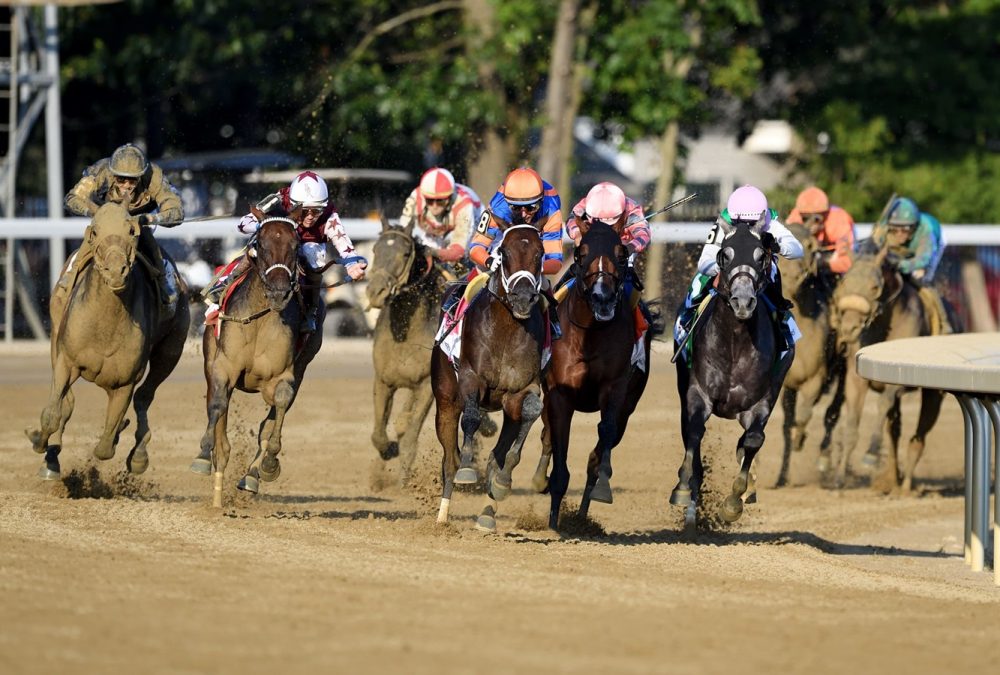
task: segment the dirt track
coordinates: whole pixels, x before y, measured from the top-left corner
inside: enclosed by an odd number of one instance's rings
[[[438,449],[429,424],[421,437],[420,490],[372,489],[370,356],[366,342],[341,342],[315,362],[286,425],[281,477],[253,500],[230,489],[222,515],[210,508],[211,480],[187,471],[205,424],[200,357],[192,352],[165,385],[151,411],[150,470],[135,480],[121,476],[127,446],[110,462],[97,464],[89,454],[103,420],[104,394],[87,382],[77,384],[77,410],[66,433],[62,483],[41,483],[34,475],[41,462],[21,431],[36,423],[48,390],[49,365],[44,351],[27,349],[0,356],[0,401],[6,422],[0,437],[0,673],[144,671],[150,672],[442,671],[781,672],[973,672],[1000,658],[1000,593],[989,574],[972,574],[962,561],[962,420],[956,404],[949,398],[918,472],[924,494],[908,499],[879,497],[862,487],[835,494],[814,486],[814,448],[792,459],[793,489],[771,490],[780,454],[780,412],[772,418],[762,454],[760,499],[732,529],[682,537],[679,514],[667,502],[681,456],[674,379],[663,352],[654,355],[654,375],[615,459],[615,505],[594,504],[591,513],[607,535],[555,535],[539,528],[549,500],[526,490],[539,448],[535,431],[515,478],[516,495],[501,505],[498,536],[482,536],[471,528],[483,497],[457,493],[451,527],[436,527]],[[227,481],[231,487],[240,476],[263,405],[258,398],[239,394],[230,426],[234,450]],[[712,420],[705,446],[716,486],[729,485],[737,425]],[[585,459],[595,437],[596,417],[587,415],[574,423],[569,503],[578,503]],[[904,403],[904,435],[913,428],[916,396]]]

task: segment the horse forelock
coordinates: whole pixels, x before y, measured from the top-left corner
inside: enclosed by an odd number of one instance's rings
[[[139,235],[138,224],[133,220],[129,220],[129,213],[124,206],[116,202],[107,202],[98,209],[93,218],[92,224],[95,238],[98,242],[104,242],[111,243],[113,237],[117,237],[122,240],[134,240]]]
[[[596,221],[580,241],[580,250],[586,246],[585,255],[578,263],[583,270],[589,269],[595,259],[602,257],[609,257],[617,266],[618,262],[615,250],[621,245],[621,238],[609,225]]]

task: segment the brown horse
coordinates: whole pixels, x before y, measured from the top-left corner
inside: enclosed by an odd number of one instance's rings
[[[50,300],[52,380],[49,402],[41,414],[41,428],[26,430],[36,452],[45,453],[45,462],[38,475],[46,479],[58,479],[62,434],[74,408],[73,383],[81,376],[106,390],[109,399],[104,431],[93,452],[100,460],[113,458],[120,433],[127,424],[123,418],[132,399],[137,421],[134,445],[125,463],[132,473],[142,473],[148,466],[147,446],[151,438],[147,413],[159,385],[169,376],[181,356],[190,320],[187,288],[169,261],[167,266],[178,283],[178,301],[171,307],[161,307],[158,289],[147,262],[136,263],[136,249],[140,226],[119,203],[107,203],[98,209],[85,235],[94,253],[92,262],[82,270],[73,288],[65,292],[57,285]],[[64,266],[63,273],[75,262],[75,256]]]
[[[804,258],[793,260],[779,258],[778,263],[785,295],[792,302],[794,315],[802,336],[796,343],[795,357],[785,379],[782,397],[784,449],[776,487],[786,486],[791,454],[802,450],[806,437],[806,428],[812,416],[815,403],[828,387],[834,386],[834,396],[824,415],[825,432],[820,447],[820,470],[827,465],[828,450],[843,401],[844,363],[843,356],[837,353],[830,322],[832,290],[836,282],[831,273],[821,272],[817,263],[818,243],[806,228],[800,225],[791,224],[787,227],[805,247]]]
[[[229,403],[234,388],[249,393],[259,392],[271,410],[259,427],[257,454],[237,487],[252,493],[259,491],[259,480],[274,481],[280,473],[281,433],[285,415],[293,403],[307,366],[319,351],[322,341],[322,329],[303,334],[304,313],[298,287],[297,269],[299,242],[294,221],[283,217],[268,217],[253,209],[261,225],[249,250],[251,268],[247,280],[234,290],[223,315],[220,336],[216,338],[213,330],[206,330],[203,343],[208,426],[201,442],[201,453],[190,467],[194,472],[206,474],[214,467],[213,506],[222,507],[222,483],[230,452],[227,429]],[[322,326],[322,314],[317,323]]]
[[[433,400],[430,378],[431,365],[428,356],[433,347],[446,280],[445,273],[428,253],[428,249],[412,237],[413,221],[405,228],[393,227],[383,217],[382,232],[374,244],[372,264],[366,291],[370,307],[381,310],[374,329],[373,358],[374,372],[374,427],[371,439],[383,462],[401,455],[401,483],[406,483],[410,475],[420,432]],[[389,439],[387,428],[395,395],[401,388],[411,391],[395,427],[402,430],[396,442]],[[491,436],[497,429],[488,416],[483,416],[482,434]]]
[[[532,225],[516,225],[507,228],[494,254],[500,263],[490,277],[487,287],[474,298],[464,315],[461,353],[454,367],[442,349],[436,347],[432,354],[431,378],[436,404],[436,431],[443,450],[442,474],[443,490],[437,521],[446,523],[454,484],[475,484],[478,475],[473,465],[474,437],[482,421],[481,407],[487,410],[504,410],[504,422],[487,467],[488,502],[477,519],[477,529],[496,532],[496,503],[509,495],[512,486],[511,473],[520,460],[521,448],[533,422],[541,414],[540,381],[541,359],[547,327],[545,313],[540,305],[543,248],[538,230]],[[457,437],[460,417],[464,438],[460,457]]]
[[[843,486],[850,455],[858,441],[858,429],[866,392],[870,388],[880,393],[878,402],[877,425],[871,437],[864,463],[873,466],[878,463],[883,430],[887,420],[890,445],[883,479],[877,484],[891,484],[894,489],[900,486],[897,457],[900,428],[900,397],[905,391],[904,387],[868,381],[856,373],[856,353],[863,346],[884,341],[930,334],[930,325],[917,288],[906,282],[887,258],[888,248],[877,253],[858,256],[834,293],[834,312],[833,319],[838,341],[846,351],[847,364],[845,413],[837,432],[840,454],[835,479],[837,486]],[[913,471],[922,454],[926,435],[937,420],[943,396],[940,390],[922,389],[921,407],[915,435],[910,439],[908,456],[901,485],[904,493],[912,489]]]
[[[575,411],[601,412],[597,444],[589,456],[586,485],[579,509],[581,515],[587,516],[591,500],[612,504],[611,475],[611,451],[621,442],[630,416],[634,411],[647,383],[652,330],[647,330],[644,338],[645,362],[642,368],[631,364],[636,337],[635,316],[626,290],[627,252],[616,232],[604,223],[594,222],[584,236],[574,254],[575,275],[567,297],[557,308],[564,337],[553,344],[551,363],[544,378],[543,451],[533,483],[540,492],[547,487],[551,497],[549,527],[556,530],[562,501],[567,490],[570,476],[567,461],[571,421]],[[547,481],[545,474],[550,457],[554,458],[552,474]]]

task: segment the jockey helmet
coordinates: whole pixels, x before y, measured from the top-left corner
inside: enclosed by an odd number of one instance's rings
[[[623,191],[616,185],[610,182],[601,182],[591,188],[587,195],[585,203],[585,213],[590,219],[599,221],[609,225],[615,225],[625,211],[626,205],[626,197]]]
[[[322,208],[327,207],[329,194],[327,186],[324,180],[312,171],[304,171],[296,176],[290,184],[289,199],[293,207]]]
[[[506,178],[502,187],[502,193],[505,199],[510,205],[517,206],[534,205],[542,200],[544,189],[542,179],[536,171],[528,168],[519,168],[510,172]]]
[[[732,221],[744,221],[754,223],[762,222],[764,229],[770,224],[770,213],[766,196],[756,187],[749,185],[745,185],[733,191],[727,202],[727,211]]]
[[[425,199],[446,199],[451,197],[455,191],[455,180],[453,175],[447,169],[436,167],[430,169],[423,174],[420,180],[419,189]]]
[[[116,176],[128,178],[139,178],[143,176],[148,168],[148,162],[145,155],[141,149],[135,145],[130,143],[121,146],[115,150],[110,159],[109,163],[109,167],[112,173]]]
[[[830,207],[829,199],[826,193],[818,187],[813,186],[807,188],[798,194],[795,204],[795,208],[802,214],[810,214],[825,213],[829,211]]]
[[[907,227],[912,228],[916,227],[920,219],[920,212],[915,202],[908,198],[903,197],[897,199],[891,207],[887,221],[890,226]]]

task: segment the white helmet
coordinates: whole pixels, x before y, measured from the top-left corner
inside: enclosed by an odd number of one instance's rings
[[[325,208],[328,203],[329,192],[324,180],[316,174],[310,171],[304,171],[294,178],[290,185],[289,198],[293,207],[300,207]]]

